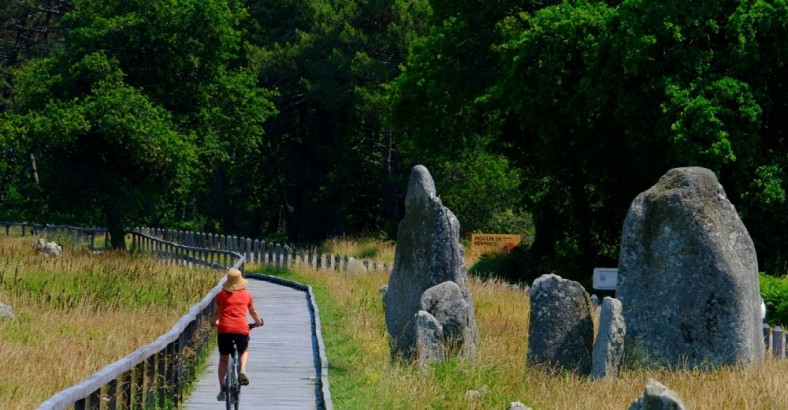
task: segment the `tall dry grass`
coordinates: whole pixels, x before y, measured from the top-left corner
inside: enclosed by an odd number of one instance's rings
[[[107,253],[95,255],[85,251],[67,251],[61,258],[50,258],[33,252],[30,238],[0,237],[0,300],[14,309],[17,319],[0,321],[0,409],[32,409],[58,392],[77,383],[98,370],[156,339],[163,334],[216,284],[221,274],[210,271],[163,264],[150,258],[129,256],[125,254]]]
[[[323,252],[362,259],[367,259],[378,262],[393,264],[396,245],[394,241],[382,241],[369,238],[360,238],[334,237],[325,241],[322,247]]]
[[[377,291],[388,282],[388,274],[376,272],[361,276],[351,276],[336,272],[316,272],[305,269],[292,274],[295,279],[311,284],[317,296],[328,353],[330,384],[335,407],[341,409],[504,409],[513,401],[520,401],[536,409],[627,409],[633,399],[641,395],[649,378],[656,379],[676,392],[690,409],[779,409],[788,407],[788,360],[767,359],[765,363],[747,367],[731,367],[709,372],[644,370],[624,371],[619,378],[593,381],[568,374],[554,374],[526,364],[529,298],[525,290],[494,280],[483,281],[471,278],[468,284],[473,296],[480,337],[479,355],[472,361],[453,360],[432,366],[424,373],[414,367],[391,363],[382,302]],[[487,392],[478,398],[466,398],[468,390],[483,390]]]

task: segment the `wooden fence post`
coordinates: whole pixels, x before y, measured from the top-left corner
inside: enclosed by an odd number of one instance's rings
[[[779,326],[775,326],[773,333],[773,337],[772,344],[773,348],[772,353],[774,357],[781,359],[785,357],[785,352],[783,340],[783,329]]]
[[[166,402],[166,398],[169,392],[169,386],[166,382],[167,361],[167,357],[166,350],[163,350],[155,354],[156,358],[157,373],[159,379],[159,387],[158,391],[159,399],[159,407],[164,409]]]
[[[312,265],[313,270],[317,271],[318,269],[318,265],[319,253],[316,248],[311,248],[310,251],[311,251]]]
[[[133,368],[123,373],[119,378],[119,383],[118,402],[122,405],[118,408],[131,409],[132,399],[132,389],[131,385],[133,381],[132,376]]]
[[[157,373],[156,375],[157,368],[155,364],[155,355],[152,355],[143,362],[145,377],[144,393],[145,399],[145,408],[155,408],[155,395],[157,379]]]

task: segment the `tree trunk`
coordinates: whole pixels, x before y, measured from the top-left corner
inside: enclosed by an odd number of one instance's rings
[[[122,222],[113,209],[109,209],[106,217],[107,227],[110,237],[110,245],[113,250],[126,250],[125,235],[125,230]]]
[[[215,194],[218,199],[217,203],[218,209],[217,209],[222,231],[227,232],[234,232],[236,229],[233,216],[233,198],[229,198],[227,194],[228,185],[226,165],[218,162],[214,164],[214,189]]]
[[[115,224],[110,225],[108,224],[107,228],[109,232],[111,241],[111,248],[114,250],[126,250],[125,235],[125,231],[123,227],[119,225]]]
[[[550,271],[555,261],[556,253],[555,244],[556,246],[556,233],[555,229],[556,219],[556,214],[550,204],[538,204],[537,210],[534,214],[535,237],[531,249],[532,266],[536,267],[540,270]],[[546,263],[549,266],[541,266]]]
[[[596,253],[594,241],[591,229],[591,222],[592,216],[588,198],[585,189],[585,182],[578,172],[573,175],[573,180],[570,185],[574,218],[574,225],[577,233],[578,241],[578,258],[577,263],[582,270],[576,274],[576,277],[566,277],[581,282],[589,277],[586,272],[592,272]]]
[[[393,136],[393,130],[388,126],[386,133],[386,139],[385,158],[383,162],[382,182],[383,191],[384,195],[383,200],[385,231],[390,238],[396,238],[399,221],[398,205],[397,200],[397,191],[396,176],[399,172],[399,163],[397,154],[394,149]]]
[[[31,151],[30,156],[31,166],[34,182],[39,185],[39,179],[37,169],[36,160],[34,155]]]

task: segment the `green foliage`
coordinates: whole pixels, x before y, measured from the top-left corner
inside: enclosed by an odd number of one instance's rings
[[[140,217],[150,199],[164,193],[183,182],[178,177],[182,168],[190,166],[191,150],[185,137],[177,131],[168,113],[137,90],[124,84],[123,76],[117,61],[100,52],[86,55],[71,67],[68,77],[52,73],[56,65],[40,64],[31,70],[18,73],[21,85],[34,84],[37,78],[58,78],[61,94],[50,95],[47,102],[40,106],[44,98],[31,98],[26,105],[30,112],[8,116],[6,125],[16,128],[17,136],[37,156],[43,197],[48,208],[42,212],[68,212],[80,219],[91,221],[100,216],[110,229],[121,229]],[[32,97],[38,92],[23,87],[21,91]],[[57,92],[58,87],[51,87],[49,93]],[[69,98],[76,93],[80,98]],[[83,95],[80,88],[88,90]]]
[[[698,5],[680,1],[659,4],[633,0],[618,3],[570,1],[535,5],[495,2],[483,5],[433,2],[433,24],[430,36],[414,44],[409,60],[392,93],[393,118],[405,137],[404,151],[433,170],[437,185],[449,180],[447,191],[441,191],[445,203],[457,202],[457,213],[465,227],[490,226],[489,218],[497,212],[473,201],[476,189],[471,172],[480,153],[504,153],[516,168],[524,205],[533,216],[536,236],[522,270],[564,268],[572,277],[585,276],[592,266],[616,260],[621,223],[631,200],[671,167],[697,165],[713,169],[755,233],[758,248],[765,245],[767,265],[774,264],[780,253],[770,251],[781,246],[763,232],[785,215],[782,167],[784,147],[772,137],[781,133],[766,125],[776,120],[784,130],[781,114],[786,111],[771,86],[784,90],[784,67],[774,58],[785,49],[773,33],[783,33],[786,2],[721,2]],[[486,174],[484,194],[511,192],[504,187],[492,185]],[[755,69],[762,59],[769,60],[768,68]],[[474,214],[463,208],[483,210]]]
[[[519,267],[524,257],[524,249],[521,247],[516,247],[508,253],[504,254],[483,254],[469,269],[469,274],[483,278],[493,278],[502,279],[510,283],[515,283],[524,282],[528,283],[532,282],[534,278],[524,278],[522,272],[519,272]]]
[[[612,128],[615,97],[608,96],[617,68],[609,66],[609,45],[605,26],[613,10],[602,3],[564,3],[539,10],[522,23],[507,26],[506,41],[500,45],[503,73],[493,91],[496,101],[508,111],[515,126],[504,137],[520,149],[511,155],[524,167],[526,201],[535,217],[536,236],[522,270],[526,277],[560,269],[566,277],[579,280],[600,259],[611,257],[602,253],[603,244],[618,241],[618,232],[627,201],[634,197],[634,192],[625,202],[620,193],[630,190],[632,174],[619,173],[621,163],[628,159],[618,153],[627,145]]]
[[[21,1],[8,1],[0,3],[0,112],[4,112],[13,102],[10,98],[13,93],[12,74],[17,67],[32,59],[46,57],[56,50],[64,37],[64,30],[60,22],[63,14],[72,9],[74,4],[69,0],[25,0]]]
[[[384,2],[316,0],[302,3],[267,1],[250,4],[250,13],[259,32],[251,32],[247,50],[250,63],[262,84],[279,90],[275,101],[280,114],[266,125],[267,136],[263,172],[272,177],[266,181],[271,192],[266,199],[275,201],[269,208],[276,214],[264,216],[269,220],[269,231],[279,230],[283,217],[289,240],[308,242],[339,234],[366,234],[395,226],[400,221],[397,213],[400,169],[394,129],[385,123],[387,86],[399,73],[399,67],[405,60],[410,42],[424,32],[425,1],[406,1]]]
[[[783,326],[788,323],[788,277],[784,276],[777,277],[762,273],[759,275],[760,287],[760,292],[767,310],[766,318],[766,322],[772,325],[778,325]]]
[[[255,77],[244,71],[230,71],[220,70],[214,84],[204,85],[200,99],[198,141],[200,148],[198,165],[190,195],[196,199],[199,214],[216,218],[225,231],[234,232],[238,229],[247,232],[253,229],[245,222],[249,215],[261,212],[261,199],[270,193],[261,188],[260,181],[247,176],[263,174],[265,170],[260,160],[264,155],[265,123],[278,113],[272,101],[276,93],[257,86]],[[168,223],[177,223],[182,217],[176,214],[168,218]],[[207,179],[201,176],[212,176]]]
[[[2,117],[2,128],[13,132],[15,164],[21,164],[27,152],[38,161],[40,183],[25,182],[19,170],[8,167],[3,171],[18,182],[8,184],[31,195],[27,202],[43,204],[31,217],[48,222],[68,220],[106,225],[117,239],[124,227],[166,220],[207,220],[221,213],[206,199],[215,197],[206,193],[220,187],[219,203],[231,202],[226,214],[232,216],[233,204],[238,212],[248,211],[250,202],[227,200],[228,196],[251,191],[250,179],[239,177],[261,152],[264,121],[276,112],[271,102],[271,93],[258,87],[254,78],[237,67],[241,33],[233,27],[246,16],[242,9],[235,10],[227,1],[107,1],[77,0],[75,8],[62,19],[69,30],[61,48],[50,57],[19,65],[15,71],[13,113]],[[232,230],[232,219],[221,214],[221,220]]]
[[[669,80],[666,89],[666,101],[662,106],[665,116],[678,119],[670,127],[672,138],[671,156],[680,162],[689,164],[700,163],[713,170],[719,172],[726,166],[737,161],[737,153],[745,163],[752,163],[753,159],[747,157],[755,152],[758,144],[761,109],[747,84],[731,78],[724,77],[702,87],[697,84],[690,84],[690,90],[685,89]]]
[[[478,231],[497,232],[501,229],[514,229],[513,233],[520,233],[528,223],[520,224],[501,223],[510,214],[509,222],[529,219],[527,214],[518,212],[522,203],[522,172],[502,154],[515,148],[496,140],[500,132],[502,119],[498,108],[490,104],[488,89],[494,82],[499,61],[491,45],[500,41],[500,32],[495,27],[499,19],[522,6],[503,2],[479,4],[432,2],[433,11],[431,32],[427,37],[414,43],[407,65],[394,84],[391,94],[392,122],[403,134],[402,149],[408,164],[423,164],[430,170],[442,200],[459,218],[463,233]]]
[[[530,224],[529,215],[513,211],[522,201],[521,184],[521,174],[516,168],[512,167],[505,157],[481,150],[468,152],[454,158],[448,158],[443,162],[437,162],[433,168],[431,161],[427,162],[443,204],[450,208],[461,222],[462,232],[486,232],[526,234]]]
[[[75,11],[68,14],[63,21],[69,26],[67,42],[67,54],[76,59],[97,49],[108,50],[117,59],[125,74],[127,83],[135,87],[144,88],[146,94],[153,100],[175,114],[186,114],[196,112],[201,86],[214,82],[218,74],[237,53],[241,34],[231,26],[237,17],[226,1],[218,0],[158,0],[154,1],[138,0],[75,0]]]
[[[631,200],[674,166],[703,166],[714,170],[755,240],[760,266],[773,273],[784,269],[788,245],[782,227],[787,218],[785,131],[788,127],[788,70],[783,57],[788,54],[788,1],[764,0],[706,2],[626,0],[622,1],[458,2],[434,0],[363,1],[89,0],[28,0],[0,5],[0,197],[2,218],[117,225],[148,224],[237,233],[249,236],[286,235],[289,241],[312,242],[339,235],[395,235],[409,168],[416,163],[429,167],[443,201],[459,217],[463,231],[535,232],[519,270],[525,278],[545,269],[583,278],[593,266],[615,262],[621,224]]]

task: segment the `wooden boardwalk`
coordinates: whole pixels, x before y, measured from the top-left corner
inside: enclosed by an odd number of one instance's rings
[[[248,290],[253,294],[256,308],[264,321],[264,327],[251,330],[249,361],[247,368],[251,384],[242,388],[240,407],[248,409],[316,409],[325,407],[320,402],[319,376],[318,372],[319,360],[316,356],[317,349],[313,337],[309,297],[305,291],[261,280],[250,278]],[[185,405],[187,410],[223,409],[225,404],[216,400],[219,389],[217,370],[219,355],[217,349],[208,360],[206,373],[201,375]]]

